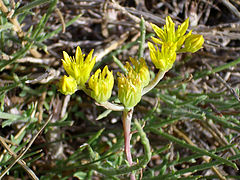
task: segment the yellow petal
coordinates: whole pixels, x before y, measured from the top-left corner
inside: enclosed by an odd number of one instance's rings
[[[180,26],[179,24],[176,34],[177,38],[179,38],[185,34],[189,25],[189,18],[187,18]]]
[[[83,55],[80,47],[78,46],[75,53],[76,63],[78,64],[82,64],[83,62]]]
[[[63,94],[68,95],[72,95],[77,89],[77,85],[76,80],[72,77],[70,76],[68,77],[65,75],[60,79],[59,84],[59,91]]]
[[[158,44],[162,44],[164,42],[159,39],[154,37],[153,37],[151,37],[154,43]]]
[[[151,23],[151,25],[154,31],[160,39],[164,41],[165,39],[165,35],[163,30],[156,25]]]

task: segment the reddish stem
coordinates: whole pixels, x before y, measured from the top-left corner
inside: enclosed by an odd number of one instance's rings
[[[125,110],[123,111],[122,122],[123,120],[124,135],[125,149],[124,147],[126,157],[128,162],[131,167],[133,163],[132,160],[130,145],[131,137],[132,136],[131,133],[131,122],[133,111],[133,109],[129,109],[131,110]],[[130,175],[130,178],[131,180],[135,180],[135,176],[132,172]]]

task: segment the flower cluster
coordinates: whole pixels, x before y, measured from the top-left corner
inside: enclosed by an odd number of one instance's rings
[[[79,46],[77,47],[75,57],[70,57],[64,50],[63,55],[64,59],[62,60],[64,68],[69,76],[64,75],[60,80],[59,85],[59,91],[66,95],[75,93],[76,90],[82,90],[97,101],[99,103],[104,103],[111,97],[114,81],[113,73],[109,71],[106,65],[103,70],[99,69],[90,77],[91,73],[96,61],[96,57],[93,57],[93,50],[91,50],[86,59]],[[148,45],[151,59],[156,68],[163,74],[171,69],[176,59],[177,52],[178,53],[188,52],[193,53],[199,50],[202,46],[204,42],[203,36],[198,34],[192,34],[192,30],[186,33],[189,25],[189,19],[185,20],[182,24],[178,26],[177,31],[175,28],[175,24],[169,16],[166,19],[166,24],[163,29],[153,24],[151,24],[154,31],[158,37],[151,37],[154,44],[148,41]],[[139,60],[130,57],[131,65],[130,62],[126,62],[125,68],[127,71],[125,74],[119,73],[118,82],[118,97],[124,108],[129,109],[135,106],[141,100],[143,89],[146,91],[146,89],[150,90],[160,81],[161,75],[155,77],[159,79],[154,79],[150,84],[150,75],[147,64],[142,56]],[[88,86],[85,85],[88,81]]]
[[[96,57],[92,57],[94,49],[93,51],[92,49],[85,59],[85,54],[83,54],[80,47],[77,47],[75,55],[75,57],[70,57],[64,50],[63,55],[64,59],[62,59],[63,65],[63,66],[65,70],[69,76],[64,75],[60,80],[59,85],[59,91],[64,94],[67,95],[71,95],[77,91],[78,90],[83,90],[93,98],[99,103],[107,101],[110,98],[114,82],[113,74],[109,71],[107,66],[103,69],[102,74],[100,69],[99,69],[90,77],[91,72],[95,64]],[[90,90],[86,88],[86,84],[89,79],[89,86]]]
[[[169,15],[167,18],[166,16],[166,24],[163,29],[162,29],[157,26],[153,24],[151,24],[153,29],[157,35],[158,37],[159,38],[152,37],[152,39],[155,44],[155,47],[151,42],[147,42],[150,50],[150,56],[152,60],[152,61],[156,68],[162,71],[167,71],[172,68],[172,66],[175,61],[176,57],[176,53],[189,52],[193,53],[199,50],[204,42],[204,39],[202,35],[194,34],[192,34],[192,31],[186,34],[189,24],[189,19],[185,20],[181,25],[179,25],[177,30],[175,30],[175,24],[170,17]],[[158,46],[161,46],[161,50],[159,50]]]

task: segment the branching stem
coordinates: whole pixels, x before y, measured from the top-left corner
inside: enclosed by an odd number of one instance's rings
[[[153,80],[144,88],[142,92],[142,97],[144,95],[154,88],[164,76],[166,72],[167,71],[160,71],[159,69],[159,71]]]
[[[106,108],[107,109],[114,111],[123,111],[124,109],[125,108],[121,105],[115,104],[116,103],[111,103],[107,101],[106,102],[100,103],[95,103],[98,105]]]

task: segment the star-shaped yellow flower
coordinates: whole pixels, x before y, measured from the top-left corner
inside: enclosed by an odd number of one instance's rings
[[[64,59],[62,59],[64,69],[65,69],[68,74],[69,75],[75,79],[77,83],[79,89],[83,89],[85,86],[85,84],[88,80],[90,76],[90,74],[93,68],[95,63],[96,57],[91,58],[94,50],[93,50],[88,54],[86,58],[84,53],[83,55],[80,47],[77,47],[75,55],[75,57],[70,57],[64,50],[63,53]],[[83,59],[85,58],[85,60]]]

